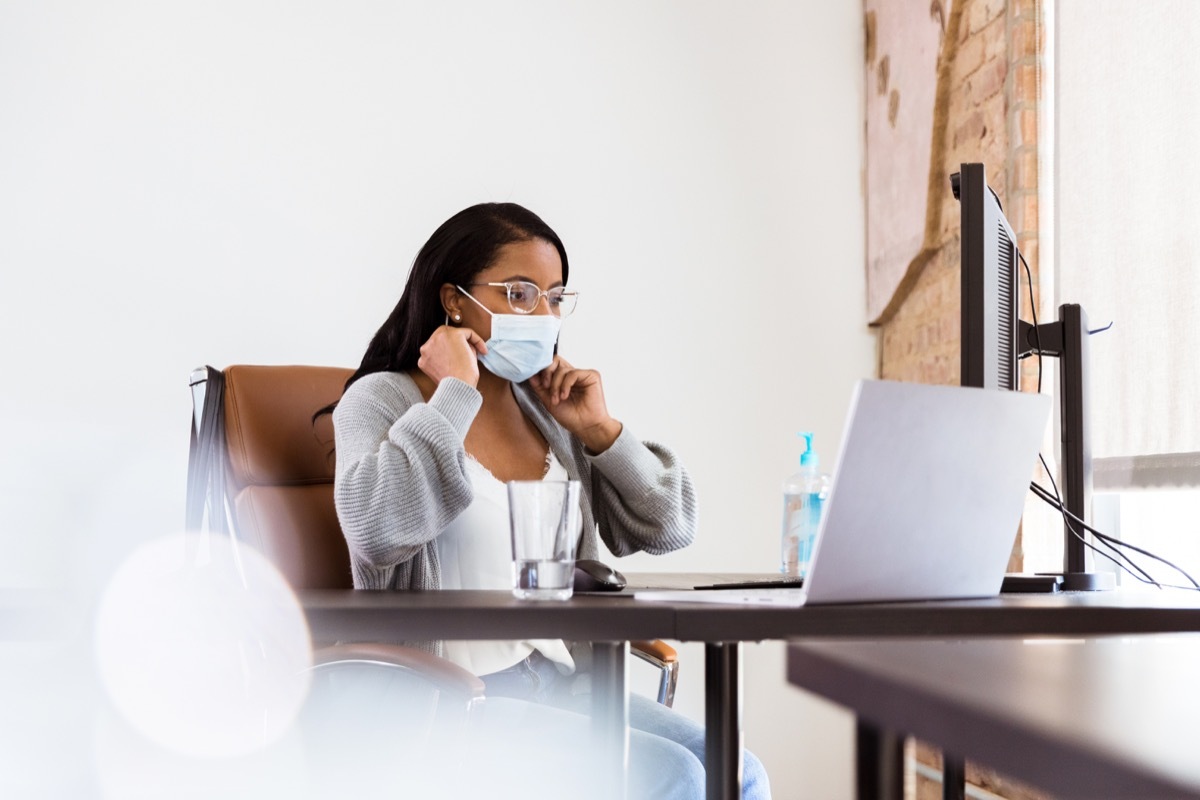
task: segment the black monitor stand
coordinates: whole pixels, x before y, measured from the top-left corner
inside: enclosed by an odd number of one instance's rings
[[[1092,494],[1092,469],[1090,443],[1087,436],[1090,420],[1088,397],[1088,330],[1086,312],[1077,304],[1060,305],[1058,320],[1035,326],[1020,319],[1018,325],[1018,358],[1023,359],[1040,351],[1043,356],[1057,357],[1060,361],[1060,406],[1062,441],[1062,481],[1063,501],[1068,512],[1085,521]],[[1087,572],[1085,541],[1071,532],[1064,521],[1064,566],[1061,589],[1071,591],[1096,591],[1116,588],[1113,574]],[[1075,525],[1080,535],[1087,533]]]

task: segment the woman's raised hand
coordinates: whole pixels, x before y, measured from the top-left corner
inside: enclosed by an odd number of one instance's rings
[[[587,448],[596,454],[602,452],[612,445],[622,430],[622,424],[610,416],[606,407],[600,375],[596,370],[576,369],[557,354],[552,364],[531,378],[529,383],[542,403],[559,424],[582,441]]]
[[[421,348],[417,367],[437,384],[444,378],[452,377],[460,379],[473,387],[477,386],[479,376],[478,355],[486,354],[487,348],[483,339],[470,328],[444,325],[437,328]]]

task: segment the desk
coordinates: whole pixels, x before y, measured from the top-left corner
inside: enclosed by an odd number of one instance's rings
[[[743,577],[722,574],[629,574],[630,590],[610,596],[577,596],[564,603],[531,603],[514,600],[509,592],[468,591],[417,593],[393,592],[313,591],[299,593],[315,638],[394,642],[424,639],[501,639],[531,637],[553,637],[598,641],[596,685],[597,726],[625,728],[621,705],[625,696],[623,655],[629,639],[662,639],[705,642],[705,659],[708,798],[740,799],[741,732],[740,675],[741,642],[791,638],[1004,635],[1073,635],[1185,631],[1200,631],[1200,597],[1190,593],[1065,593],[1054,595],[1012,595],[981,600],[803,607],[798,609],[632,601],[627,591],[645,587],[680,588]]]
[[[1065,639],[1004,639],[811,642],[788,645],[788,680],[847,707],[880,726],[906,732],[996,768],[1066,798],[1200,798],[1200,759],[1196,758],[1194,726],[1200,715],[1200,695],[1195,690],[1196,665],[1200,662],[1200,634]]]

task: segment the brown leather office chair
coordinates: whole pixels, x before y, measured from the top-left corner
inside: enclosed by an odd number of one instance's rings
[[[223,372],[210,368],[196,369],[191,376],[194,412],[188,493],[188,527],[228,534],[235,544],[245,544],[265,555],[295,590],[352,588],[348,551],[337,520],[333,499],[332,423],[329,415],[312,422],[314,411],[339,397],[350,370],[318,367],[232,367]],[[387,683],[405,684],[404,697],[414,699],[413,728],[427,733],[437,726],[447,728],[463,721],[483,695],[484,684],[478,677],[448,661],[416,648],[389,644],[314,642],[313,693],[319,698],[329,694],[328,685],[370,680],[372,672],[390,675]]]
[[[339,398],[352,370],[332,367],[238,365],[219,371],[209,367],[193,370],[191,382],[195,416],[194,420],[188,496],[190,529],[203,525],[205,514],[210,529],[225,530],[236,540],[254,547],[276,566],[294,589],[352,589],[349,553],[337,519],[333,496],[334,461],[332,415],[322,415],[313,426],[313,412]],[[465,703],[468,710],[483,696],[482,680],[452,663],[417,649],[391,645],[314,643],[315,670],[342,668],[352,663],[388,666],[424,678],[441,694]],[[633,642],[632,652],[661,671],[657,701],[671,706],[678,672],[676,653],[669,645],[657,642]]]

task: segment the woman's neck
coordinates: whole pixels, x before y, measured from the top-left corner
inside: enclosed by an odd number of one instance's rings
[[[516,405],[511,382],[505,379],[496,376],[482,367],[479,372],[479,379],[476,387],[482,396],[484,408],[497,409],[505,405]]]

